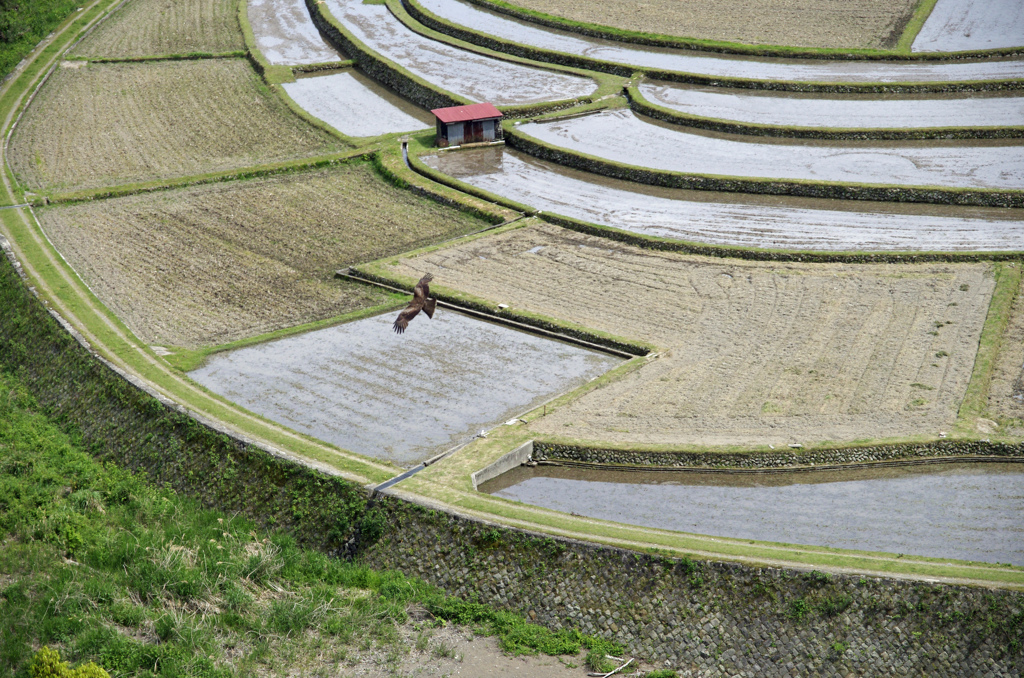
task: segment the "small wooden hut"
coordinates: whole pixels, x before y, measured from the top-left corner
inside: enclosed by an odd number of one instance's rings
[[[436,145],[440,147],[457,146],[466,144],[501,140],[503,136],[500,121],[503,115],[496,107],[489,103],[474,104],[436,109],[431,110],[436,119]]]

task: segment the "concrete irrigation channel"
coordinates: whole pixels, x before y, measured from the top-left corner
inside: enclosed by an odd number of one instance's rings
[[[520,467],[481,485],[480,490],[509,499],[573,514],[649,527],[741,539],[752,539],[985,562],[1024,565],[1024,530],[1019,519],[1024,512],[1024,463],[947,464],[835,471],[757,473],[613,471],[554,466]]]
[[[455,25],[508,42],[557,53],[568,54],[593,60],[631,67],[635,69],[760,81],[834,83],[924,83],[985,81],[1024,78],[1024,61],[1016,59],[941,62],[871,61],[753,58],[634,46],[580,35],[521,21],[485,10],[461,0],[416,0],[427,11]]]
[[[337,61],[342,58],[338,51],[326,42],[314,25],[303,0],[247,0],[246,9],[257,47],[271,65],[305,65]]]
[[[763,125],[814,128],[850,128],[873,129],[1015,127],[1024,126],[1024,97],[1003,95],[959,94],[955,96],[907,97],[846,95],[842,97],[811,96],[794,93],[765,93],[753,91],[691,86],[666,82],[644,81],[638,86],[639,92],[651,103],[694,116]]]
[[[481,321],[447,310],[439,310],[431,321],[421,313],[402,336],[391,331],[395,312],[213,356],[205,366],[189,374],[197,382],[257,413],[316,438],[365,455],[409,466],[470,440],[483,429],[494,427],[594,378],[622,362],[619,358]]]
[[[1024,250],[1024,210],[857,203],[858,211],[836,209],[836,201],[765,198],[647,186],[574,170],[503,147],[439,153],[421,158],[428,166],[472,186],[538,210],[645,235],[691,242],[760,248],[836,251],[944,251],[955,252]]]
[[[998,145],[987,142],[961,142],[951,145],[928,142],[877,142],[755,141],[682,131],[642,119],[628,110],[614,110],[546,123],[526,123],[517,128],[518,132],[557,147],[630,166],[690,174],[884,185],[1002,189],[1019,190],[1024,184],[1024,144]]]
[[[359,0],[328,0],[325,6],[355,37],[376,53],[399,64],[408,71],[445,90],[473,101],[488,102],[498,105],[516,105],[573,99],[589,95],[597,89],[597,83],[588,78],[529,67],[478,54],[424,37],[405,26],[382,4],[366,4]]]

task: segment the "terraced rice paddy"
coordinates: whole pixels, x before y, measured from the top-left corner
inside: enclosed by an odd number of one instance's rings
[[[335,170],[205,186],[45,209],[37,212],[47,235],[92,289],[141,339],[152,344],[190,348],[219,344],[384,303],[390,297],[366,286],[332,280],[334,270],[484,227],[485,223],[385,184],[366,163],[358,163]]]
[[[410,278],[430,270],[444,286],[519,310],[556,318],[618,336],[642,340],[659,347],[659,358],[529,424],[536,434],[603,444],[754,445],[888,438],[921,434],[936,435],[953,424],[970,376],[994,283],[989,264],[850,265],[832,264],[769,264],[655,253],[544,225],[532,225],[407,259],[388,269]]]
[[[520,132],[555,146],[624,164],[690,174],[896,185],[968,188],[1020,189],[1024,184],[1024,144],[998,145],[982,142],[963,142],[953,145],[918,142],[827,142],[775,140],[750,141],[688,132],[652,123],[636,116],[629,110],[615,110],[549,123],[528,123],[517,128]],[[622,144],[623,137],[631,140],[629,144]]]
[[[402,336],[390,328],[396,314],[388,314],[213,356],[205,367],[189,373],[196,381],[256,412],[345,449],[408,466],[472,439],[478,432],[513,418],[543,401],[582,384],[618,364],[620,359],[484,322],[439,308],[431,320],[420,314]]]
[[[499,496],[570,513],[662,529],[726,537],[988,562],[1024,565],[1024,531],[1018,518],[1024,513],[1024,467],[1020,464],[948,465],[939,466],[750,476],[674,473],[631,473],[551,468],[517,469],[493,484],[519,483],[493,491]]]
[[[9,151],[10,164],[19,180],[32,190],[64,191],[179,177],[329,153],[346,147],[341,141],[301,120],[267,89],[243,59],[220,59],[216,60],[100,64],[58,68],[32,102],[12,136]]]
[[[428,10],[458,25],[514,42],[615,63],[657,70],[756,80],[875,83],[992,80],[1024,77],[1024,60],[961,62],[850,61],[836,60],[750,58],[634,46],[627,43],[605,41],[514,20],[504,15],[487,12],[461,0],[417,0]],[[675,8],[661,7],[666,12],[686,12],[688,16],[709,5],[694,3],[665,2]],[[746,8],[765,24],[765,17],[773,17],[763,3],[748,4]],[[646,17],[658,16],[657,4],[644,4],[644,13],[631,6],[630,12]],[[602,14],[616,3],[602,3],[596,6]],[[665,22],[656,33],[668,32],[672,22]],[[802,3],[795,11],[804,14],[808,8]]]
[[[841,251],[1011,251],[1024,249],[1024,214],[1021,210],[989,209],[959,210],[947,207],[857,203],[862,211],[842,210],[838,201],[791,200],[720,193],[666,189],[611,179],[562,167],[504,147],[443,153],[423,158],[426,164],[469,184],[533,208],[646,235],[700,243],[783,249]]]
[[[514,5],[576,21],[654,34],[758,44],[814,46],[842,48],[855,47],[891,47],[897,40],[916,3],[911,0],[888,2],[884,0],[816,0],[812,3],[793,0],[770,0],[753,4],[742,0],[711,0],[707,2],[668,0],[647,0],[641,5],[625,0],[613,0],[598,4],[572,0],[515,0]]]
[[[331,62],[342,58],[338,51],[326,42],[313,23],[304,0],[247,0],[246,8],[258,49],[272,65],[295,65]]]
[[[355,37],[377,53],[399,64],[408,71],[445,90],[477,102],[488,102],[501,106],[564,100],[587,96],[596,90],[597,83],[591,79],[521,65],[469,52],[425,37],[407,28],[382,4],[365,4],[360,0],[327,0],[325,6]]]
[[[982,50],[1024,46],[1024,5],[1016,0],[938,0],[924,25],[912,43],[911,51],[920,52]]]
[[[287,83],[282,86],[288,94],[302,108],[347,136],[364,137],[429,128],[433,125],[433,117],[425,110],[414,106],[370,79],[350,69],[343,72],[299,79],[293,83]]]
[[[124,4],[91,32],[73,51],[74,55],[98,58],[121,58],[173,54],[204,53],[220,53],[245,49],[244,42],[238,21],[236,0],[128,0]]]
[[[834,98],[788,93],[764,93],[755,91],[689,86],[674,83],[646,81],[638,85],[642,96],[652,103],[690,115],[765,125],[818,128],[904,129],[908,128],[989,127],[1024,127],[1024,96],[989,96],[983,95],[899,98],[893,97],[859,97],[855,95]]]

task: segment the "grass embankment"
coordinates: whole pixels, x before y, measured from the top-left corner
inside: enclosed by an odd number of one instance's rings
[[[14,69],[21,60],[25,57],[52,31],[68,16],[77,10],[81,5],[80,0],[32,0],[31,2],[5,3],[0,11],[0,77],[4,77]]]
[[[511,653],[572,654],[589,647],[594,667],[622,648],[571,630],[552,632],[512,614],[449,597],[425,583],[394,572],[379,572],[300,548],[284,533],[259,531],[245,519],[199,508],[197,503],[110,464],[101,465],[47,419],[24,388],[7,374],[0,373],[0,604],[0,677],[26,675],[34,649],[43,644],[59,647],[71,662],[93,660],[115,675],[206,676],[288,675],[344,667],[375,648],[396,663],[404,651],[398,634],[411,604],[425,608],[435,620],[420,628],[420,640],[428,645],[431,628],[447,621],[471,626],[478,634],[498,634],[502,648]]]

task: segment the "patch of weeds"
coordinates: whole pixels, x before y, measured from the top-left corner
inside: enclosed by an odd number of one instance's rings
[[[805,598],[801,598],[790,601],[787,611],[787,615],[791,620],[799,622],[803,620],[812,609],[810,604]]]
[[[921,383],[914,382],[909,385],[913,388],[916,388],[924,390],[935,390],[935,388]]]
[[[819,613],[827,617],[834,616],[841,613],[850,607],[853,603],[853,599],[850,595],[841,594],[824,598],[818,602],[815,606]]]
[[[677,678],[677,672],[671,669],[658,669],[645,673],[643,678]]]
[[[965,291],[965,292],[969,290],[969,285],[965,283],[959,286],[959,290],[961,291]]]
[[[945,351],[939,351],[935,353],[935,357],[938,358],[946,357],[950,354],[949,353]]]
[[[445,641],[441,641],[434,646],[433,651],[434,656],[439,658],[452,659],[456,659],[456,651],[454,645],[451,644]]]

